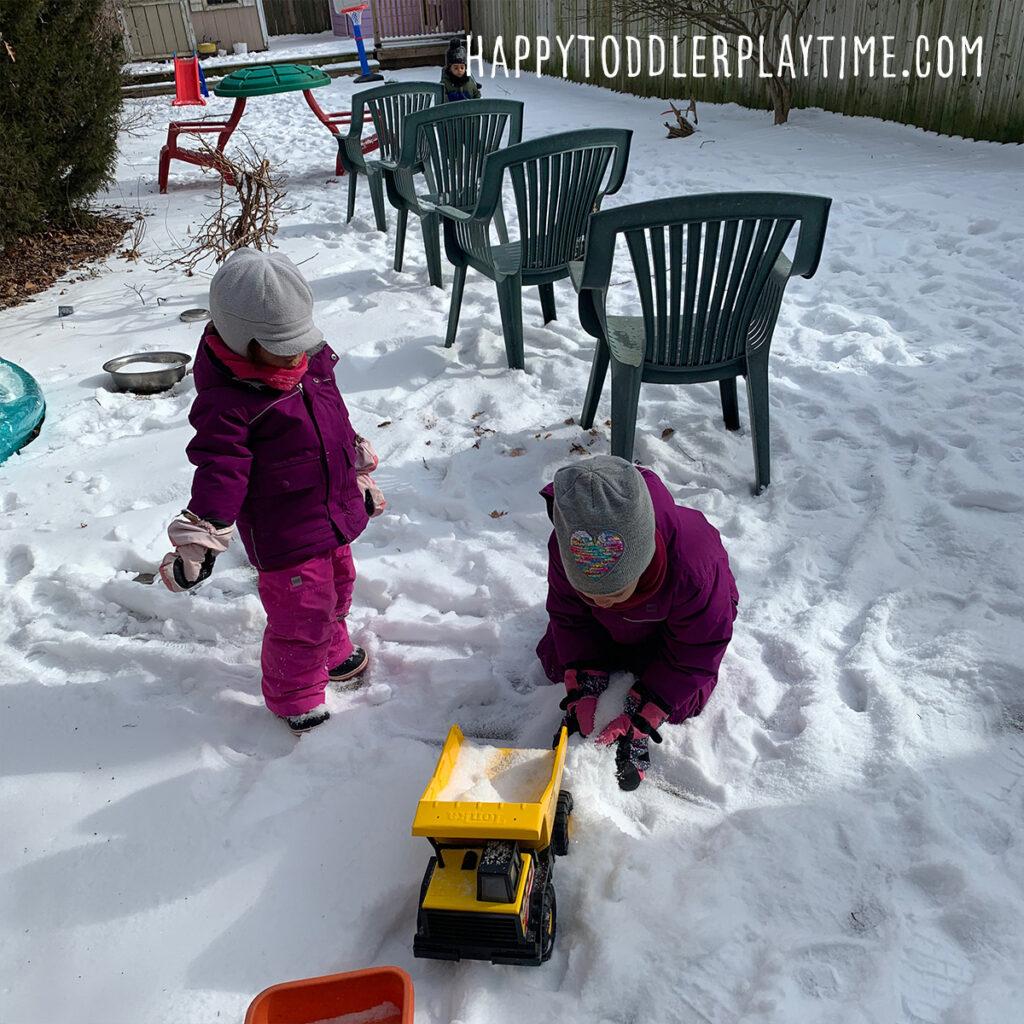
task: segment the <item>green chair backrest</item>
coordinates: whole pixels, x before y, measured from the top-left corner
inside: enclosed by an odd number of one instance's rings
[[[476,204],[485,157],[504,146],[519,144],[522,135],[523,105],[521,101],[488,99],[462,103],[447,103],[408,115],[405,119],[399,165],[406,166],[422,163],[429,191],[440,203],[461,208],[472,207]]]
[[[627,164],[632,132],[626,129],[599,129],[577,130],[538,138],[496,151],[485,158],[478,205],[478,211],[493,210],[499,200],[506,170],[511,182],[518,217],[521,251],[521,266],[524,271],[554,268],[582,258],[588,221],[606,195],[616,192],[621,187]]]
[[[362,126],[364,109],[369,111],[378,141],[380,158],[387,161],[397,161],[401,147],[403,122],[405,117],[412,113],[442,102],[444,92],[440,84],[424,82],[408,82],[404,83],[393,83],[364,90],[354,95],[351,120],[353,126]]]
[[[606,290],[610,281],[617,236],[624,237],[632,264],[647,339],[646,364],[664,367],[708,366],[739,358],[753,347],[770,340],[786,280],[793,275],[812,277],[820,259],[831,199],[812,195],[758,192],[736,192],[669,198],[624,206],[595,214],[590,222],[580,286],[585,289]],[[792,262],[782,251],[795,225],[801,225]]]

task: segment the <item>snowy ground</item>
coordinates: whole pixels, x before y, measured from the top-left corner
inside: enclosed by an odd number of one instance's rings
[[[192,166],[173,164],[168,195],[157,194],[157,157],[171,110],[167,96],[131,102],[145,126],[126,137],[109,203],[146,214],[145,261],[111,260],[0,316],[3,353],[41,381],[49,411],[41,437],[0,468],[0,1019],[7,1024],[203,1024],[241,1020],[253,995],[272,983],[391,962],[412,973],[418,1024],[519,1024],[528,1021],[796,1024],[1002,1024],[1019,1018],[1024,945],[1024,698],[1021,657],[1024,361],[1018,327],[1024,302],[1024,148],[946,138],[880,121],[798,110],[785,128],[737,106],[703,107],[692,139],[665,140],[665,104],[548,79],[492,80],[484,94],[524,99],[526,138],[574,126],[628,126],[635,131],[627,183],[608,205],[692,192],[750,188],[817,192],[835,197],[823,261],[815,279],[790,285],[771,357],[773,487],[755,499],[749,434],[723,430],[715,387],[644,387],[635,455],[721,530],[741,590],[740,616],[718,690],[701,718],[667,731],[649,780],[633,795],[618,792],[607,750],[574,744],[563,781],[575,796],[573,853],[556,865],[560,932],[552,961],[539,970],[412,958],[417,891],[430,847],[409,833],[415,807],[452,722],[483,743],[546,747],[562,693],[546,685],[532,650],[543,629],[546,518],[537,491],[579,448],[608,452],[607,391],[593,435],[577,425],[593,344],[579,327],[569,283],[556,286],[559,320],[543,328],[536,291],[525,294],[527,373],[506,369],[493,284],[470,273],[457,345],[441,347],[449,292],[430,288],[417,226],[411,226],[405,274],[390,271],[393,236],[375,232],[365,183],[348,225],[330,137],[295,94],[251,100],[241,127],[291,178],[278,242],[312,280],[319,322],[341,355],[339,379],[357,427],[377,445],[388,510],[358,541],[354,634],[375,659],[364,689],[329,695],[331,723],[298,741],[261,706],[258,661],[263,614],[240,546],[221,557],[213,578],[191,597],[132,582],[165,553],[165,526],[188,499],[191,379],[148,399],[113,393],[100,365],[114,355],[168,349],[194,353],[200,332],[178,313],[206,304],[209,275],[162,269],[215,200],[215,183]],[[324,109],[346,109],[355,84],[340,78],[317,94]],[[437,79],[436,67],[391,76]]]

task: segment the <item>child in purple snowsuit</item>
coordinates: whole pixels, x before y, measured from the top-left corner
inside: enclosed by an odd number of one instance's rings
[[[566,685],[563,726],[586,737],[593,731],[597,699],[608,686],[610,670],[625,669],[637,675],[620,714],[597,736],[597,744],[616,743],[616,772],[621,789],[636,789],[649,765],[648,739],[661,740],[657,730],[666,721],[675,724],[700,713],[716,684],[720,662],[731,639],[738,600],[737,590],[719,534],[698,511],[677,505],[660,479],[652,472],[613,456],[597,456],[559,470],[543,491],[554,527],[549,542],[548,597],[549,626],[536,651],[550,680]]]
[[[345,618],[350,608],[355,572],[350,546],[385,502],[368,474],[377,464],[370,445],[356,435],[335,381],[336,356],[312,321],[313,293],[294,264],[283,255],[242,248],[228,258],[214,276],[210,291],[211,322],[205,329],[193,369],[197,393],[189,417],[196,434],[185,452],[195,467],[189,506],[167,531],[176,549],[165,557],[159,572],[171,591],[187,590],[210,575],[216,555],[225,550],[236,525],[251,564],[258,570],[258,592],[267,616],[261,658],[263,694],[268,708],[297,732],[305,732],[330,718],[323,698],[329,681],[351,680],[365,670],[369,657],[349,639]]]

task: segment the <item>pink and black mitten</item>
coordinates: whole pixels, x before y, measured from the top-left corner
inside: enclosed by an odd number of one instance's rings
[[[553,746],[557,746],[561,727],[566,727],[569,736],[578,733],[585,737],[593,733],[597,699],[609,685],[609,674],[603,670],[575,668],[566,670],[564,682],[567,693],[558,706],[564,711],[562,723],[554,738]]]
[[[650,763],[648,743],[651,738],[660,744],[662,738],[656,729],[665,721],[672,709],[661,699],[639,684],[634,684],[625,698],[623,712],[604,728],[595,741],[602,746],[616,742],[616,773],[620,789],[629,791],[638,788]]]
[[[226,551],[234,530],[234,525],[219,524],[201,519],[185,509],[181,519],[175,520],[168,526],[168,535],[175,549],[164,557],[159,568],[160,577],[169,590],[176,592],[186,591],[211,575],[216,556]]]

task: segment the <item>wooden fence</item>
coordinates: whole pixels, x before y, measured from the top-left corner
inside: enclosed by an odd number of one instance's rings
[[[827,47],[818,40],[809,47],[806,76],[798,40],[794,38],[793,107],[817,107],[850,115],[875,116],[947,134],[1001,142],[1024,142],[1024,2],[1020,0],[814,0],[795,37],[834,37]],[[705,59],[697,64],[692,37],[706,35],[702,29],[655,23],[628,14],[628,5],[605,0],[488,0],[471,4],[473,54],[479,52],[477,36],[482,39],[484,59],[490,63],[499,37],[512,74],[517,35],[532,42],[531,60],[535,60],[538,36],[547,39],[551,55],[544,67],[547,74],[563,74],[563,55],[555,40],[568,47],[565,56],[565,77],[635,94],[713,102],[735,102],[755,108],[769,108],[763,82],[759,80],[756,49],[743,77],[738,77],[735,50],[730,63],[717,64],[718,76],[713,75],[712,40],[705,39]],[[660,74],[649,74],[658,66],[649,49],[653,37],[662,43],[666,57]],[[873,40],[873,73],[868,73],[868,40]],[[578,38],[582,35],[594,37],[589,54]],[[641,58],[630,67],[627,60],[629,46]],[[855,43],[862,47],[854,75]],[[695,77],[693,72],[704,70],[706,77]],[[980,36],[981,48],[970,47]],[[639,41],[629,45],[627,35]],[[618,44],[605,43],[612,36]]]
[[[469,24],[468,10],[465,0],[371,0],[371,8],[377,32],[375,38],[378,43],[394,40],[425,37],[453,37],[466,35]]]
[[[313,34],[332,30],[331,7],[331,0],[262,0],[269,36],[291,34]],[[351,0],[346,6],[353,5],[357,0]]]

